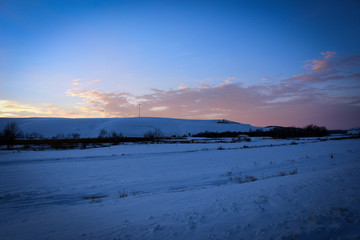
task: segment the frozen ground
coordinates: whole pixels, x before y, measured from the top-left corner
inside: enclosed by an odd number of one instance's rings
[[[360,239],[360,139],[318,141],[314,140],[299,140],[297,145],[287,140],[255,139],[249,143],[169,144],[133,144],[84,150],[46,151],[0,151],[0,239],[275,239]]]

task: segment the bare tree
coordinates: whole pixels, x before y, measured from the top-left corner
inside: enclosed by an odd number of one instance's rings
[[[12,146],[13,144],[15,139],[18,138],[22,138],[24,135],[22,131],[16,122],[13,122],[9,123],[5,126],[1,137],[5,141],[8,146],[9,149],[11,144]]]
[[[104,138],[108,137],[108,132],[104,129],[102,129],[99,134],[98,138]]]
[[[23,137],[23,133],[19,126],[18,126],[16,122],[12,122],[10,123],[9,123],[4,127],[3,134],[4,139],[8,140],[12,140],[12,141],[16,139],[17,138]]]

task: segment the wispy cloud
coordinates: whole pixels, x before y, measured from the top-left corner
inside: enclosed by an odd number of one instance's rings
[[[72,85],[77,86],[84,86],[93,84],[102,81],[98,79],[97,79],[89,81],[85,83],[83,83],[81,79],[73,79],[72,81]]]
[[[331,59],[332,58],[337,54],[336,52],[326,51],[328,52],[323,52],[320,54],[324,56],[323,59],[317,59],[305,61],[307,62],[306,66],[311,68],[312,71],[315,72],[323,71],[327,69],[329,67]]]
[[[61,107],[57,105],[45,103],[29,104],[25,104],[17,102],[18,101],[4,100],[0,99],[0,117],[74,117],[72,118],[79,117],[90,117],[85,115],[84,115],[82,111],[77,111],[76,109],[70,108]]]
[[[165,106],[155,106],[157,107],[152,107],[148,110],[153,111],[163,111],[167,109],[169,107]]]
[[[190,88],[187,86],[183,86],[185,85],[181,83],[178,87],[178,89],[181,89],[179,90]]]
[[[80,86],[80,81],[79,83],[80,79],[73,79],[72,81],[72,85],[78,86],[79,84]]]
[[[352,81],[360,82],[360,75],[359,71],[360,63],[360,56],[342,57],[338,57],[336,52],[328,52],[322,53],[323,57],[324,58],[320,59],[310,60],[306,61],[305,67],[312,69],[305,73],[293,76],[287,79],[287,81],[299,81],[303,83],[317,83],[335,81],[348,83]]]
[[[30,105],[22,104],[19,103],[14,101],[6,100],[0,100],[0,117],[15,117],[25,113],[33,113],[40,114],[42,111],[42,109]]]
[[[67,96],[78,97],[84,100],[76,108],[83,111],[85,113],[95,113],[103,117],[127,117],[133,115],[130,113],[128,113],[129,108],[135,105],[128,99],[134,96],[127,93],[104,93],[95,89],[90,89],[78,90],[77,88],[73,88],[66,91]]]
[[[90,80],[92,81],[87,82],[88,85],[99,82],[102,80],[96,79],[94,80]]]

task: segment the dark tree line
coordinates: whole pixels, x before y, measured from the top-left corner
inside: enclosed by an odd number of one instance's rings
[[[309,137],[322,137],[327,136],[329,135],[329,131],[324,127],[320,127],[312,124],[307,126],[304,128],[286,127],[277,127],[271,130],[270,131],[271,137],[276,138],[288,138]]]
[[[51,139],[46,139],[40,134],[34,132],[25,134],[15,122],[12,122],[5,125],[4,129],[0,131],[0,145],[7,145],[9,148],[15,144],[51,144],[53,148],[64,148],[75,147],[81,144],[85,149],[87,144],[98,143],[107,143],[118,144],[124,142],[152,141],[157,138],[161,138],[163,134],[159,128],[145,133],[143,138],[126,138],[122,133],[108,132],[104,129],[100,131],[98,138],[85,138],[80,139],[80,134],[74,133],[67,136],[66,138],[64,134],[59,134]],[[261,137],[284,138],[315,137],[321,137],[329,135],[330,133],[340,133],[340,129],[338,132],[328,131],[325,127],[321,127],[314,125],[309,125],[303,128],[287,127],[273,127],[268,131],[259,130],[246,132],[203,132],[192,136],[197,137],[217,138],[228,137],[234,138],[245,134],[251,137]]]
[[[255,131],[243,132],[229,132],[231,131],[223,132],[208,132],[208,131],[200,133],[192,136],[196,137],[218,138],[225,137],[229,137],[233,138],[245,134],[251,137],[261,137],[284,138],[288,138],[311,137],[321,137],[329,135],[329,131],[324,127],[320,127],[312,124],[303,128],[289,127],[274,127],[267,131],[262,131],[264,130],[259,129]]]

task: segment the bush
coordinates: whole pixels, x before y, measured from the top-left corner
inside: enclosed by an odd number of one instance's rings
[[[253,182],[259,180],[254,176],[248,175],[246,175],[243,180],[241,176],[235,177],[234,178],[232,177],[229,178],[229,182],[231,183],[235,181],[238,183],[243,184],[241,183]]]
[[[297,172],[297,168],[289,172],[289,175],[293,175],[297,174],[298,170]]]
[[[124,198],[128,196],[128,193],[124,190],[122,191],[118,191],[119,196],[120,198]]]
[[[248,182],[252,182],[257,180],[257,178],[253,176],[250,176],[246,175],[245,177],[245,181]]]

